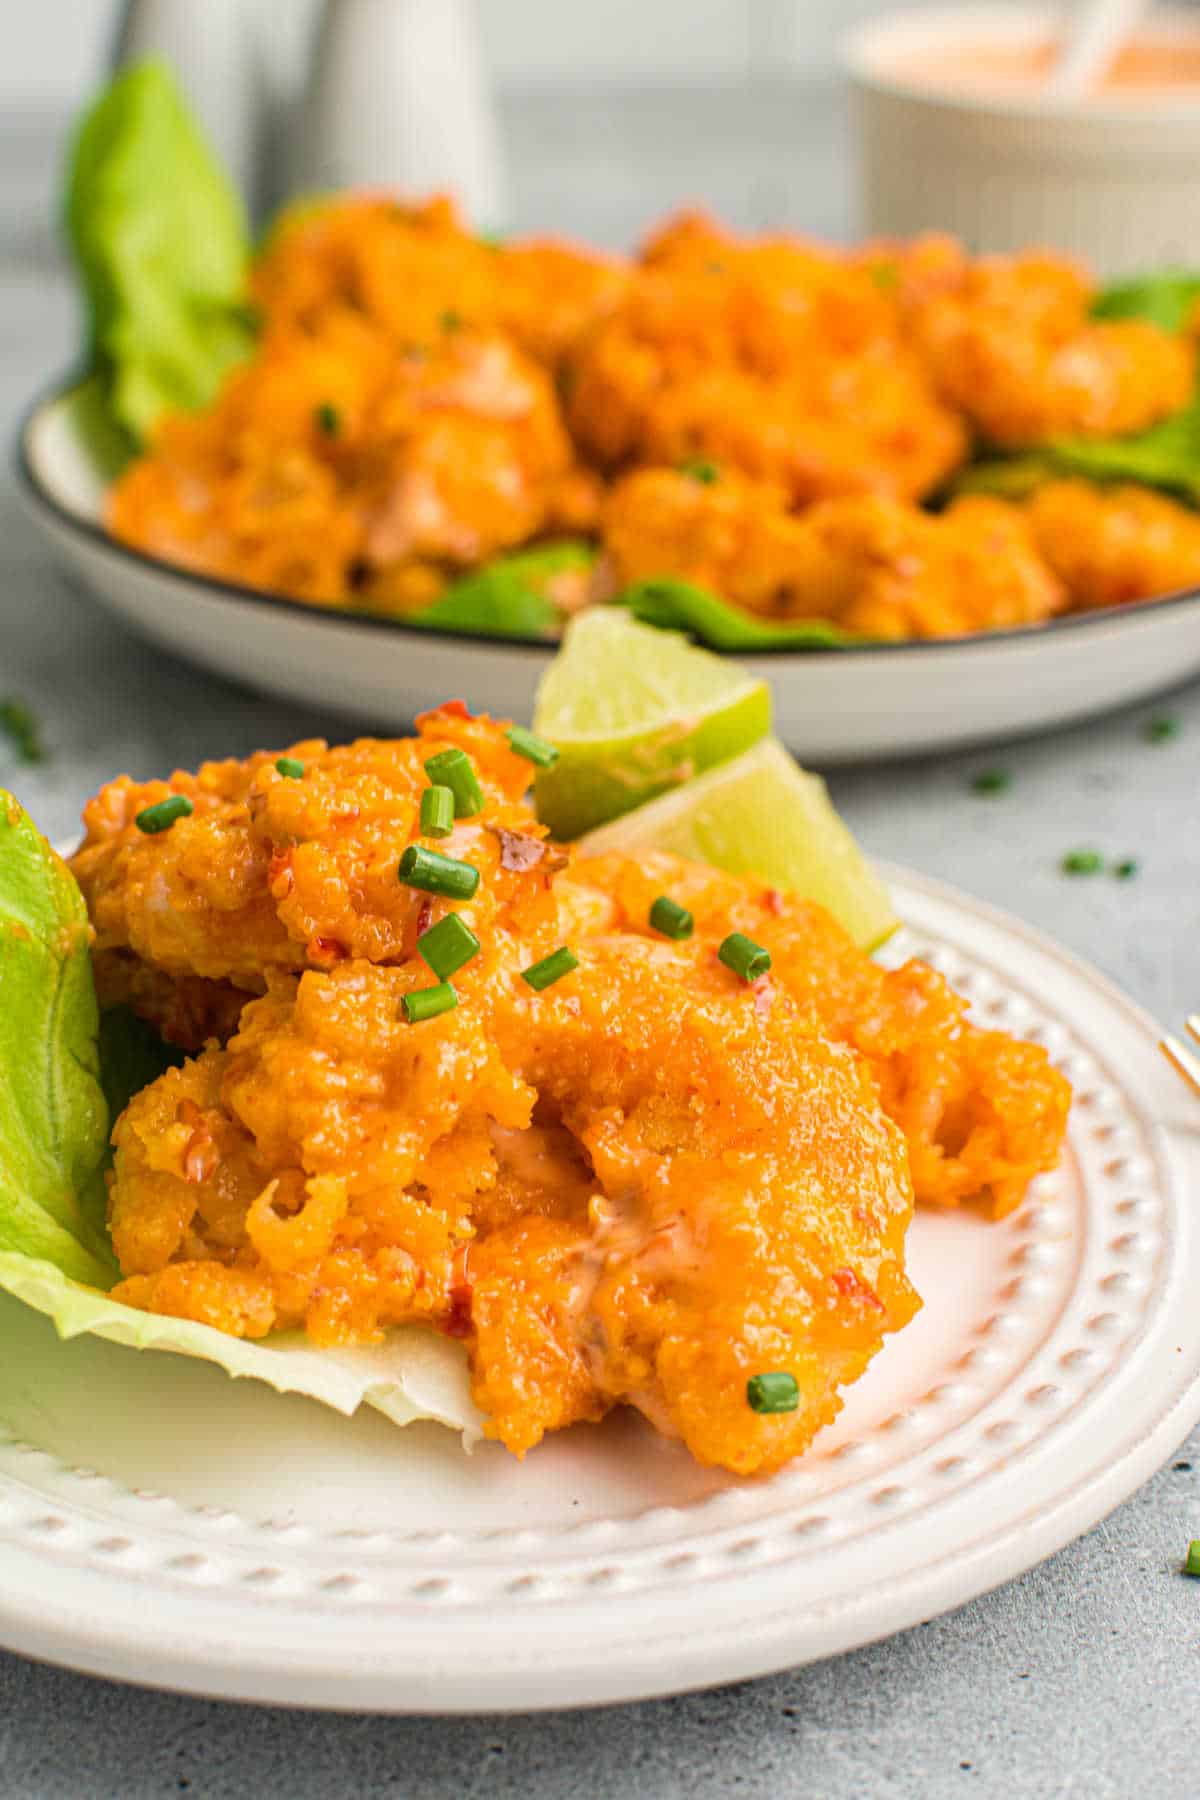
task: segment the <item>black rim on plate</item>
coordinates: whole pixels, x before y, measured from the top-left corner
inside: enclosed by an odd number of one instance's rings
[[[54,382],[34,398],[19,421],[15,449],[15,471],[28,497],[51,516],[58,525],[117,561],[180,584],[207,589],[216,597],[289,613],[308,621],[395,635],[444,646],[469,644],[548,657],[557,652],[557,640],[540,641],[501,633],[444,630],[417,626],[401,618],[336,606],[325,607],[290,596],[195,572],[122,543],[101,525],[82,517],[59,500],[38,474],[31,451],[31,437],[39,418],[51,407],[65,401],[80,378],[76,376]],[[874,655],[927,655],[951,651],[985,652],[995,645],[1127,626],[1200,601],[1200,587],[1151,599],[1064,616],[1044,623],[935,639],[853,643],[833,648],[811,647],[744,649],[728,652],[739,661],[837,661]]]

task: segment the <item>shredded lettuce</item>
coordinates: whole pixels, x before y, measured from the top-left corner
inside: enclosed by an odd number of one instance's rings
[[[90,1333],[133,1348],[168,1351],[213,1361],[234,1377],[260,1380],[279,1391],[303,1394],[349,1415],[365,1402],[401,1426],[418,1419],[436,1419],[472,1441],[481,1434],[462,1346],[418,1325],[390,1332],[378,1348],[324,1351],[293,1331],[248,1343],[197,1323],[140,1312],[109,1297],[120,1273],[105,1231],[105,1170],[110,1112],[176,1057],[129,1014],[99,1015],[92,978],[86,909],[74,878],[10,794],[0,794],[0,1289],[48,1316],[64,1339]]]
[[[241,202],[194,120],[167,66],[155,60],[131,66],[112,81],[82,121],[72,147],[66,185],[65,224],[88,306],[90,372],[100,375],[111,416],[136,443],[142,442],[164,411],[199,409],[212,400],[227,370],[250,354],[255,334],[246,304],[250,242]]]

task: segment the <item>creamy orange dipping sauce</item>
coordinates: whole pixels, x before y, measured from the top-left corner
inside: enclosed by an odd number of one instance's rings
[[[1059,44],[1054,38],[1022,43],[1006,41],[958,46],[931,53],[927,51],[896,62],[896,72],[901,78],[928,87],[993,94],[1022,93],[1045,84],[1053,67]],[[1150,98],[1166,90],[1193,89],[1200,100],[1200,34],[1194,41],[1135,40],[1121,52],[1105,78],[1092,90],[1096,98]]]

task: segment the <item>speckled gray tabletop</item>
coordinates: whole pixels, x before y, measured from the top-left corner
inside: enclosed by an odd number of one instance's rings
[[[18,1800],[162,1800],[184,1792],[200,1800],[312,1800],[368,1793],[414,1800],[562,1796],[835,1800],[1088,1795],[1088,1800],[1193,1800],[1200,1791],[1193,1713],[1200,1668],[1200,1586],[1178,1573],[1185,1542],[1200,1533],[1200,1433],[1144,1489],[1090,1535],[1026,1577],[952,1615],[835,1662],[718,1692],[592,1713],[464,1721],[299,1715],[141,1692],[33,1665],[0,1651],[0,1795]],[[874,852],[946,879],[1024,916],[1094,963],[1164,1019],[1200,1004],[1200,835],[1195,829],[1200,758],[1200,687],[1156,705],[996,752],[837,774],[831,785],[850,823]],[[206,677],[143,646],[97,611],[54,571],[5,484],[0,495],[0,695],[19,693],[43,716],[51,760],[35,771],[15,767],[0,746],[0,784],[12,785],[52,837],[71,835],[83,797],[117,769],[143,774],[317,731],[343,734],[354,725],[269,701]],[[75,331],[62,279],[29,263],[0,265],[0,420],[7,431],[34,386],[69,356]],[[1067,880],[1057,869],[1062,852],[1082,845],[1139,861],[1135,880]],[[785,212],[786,183],[776,170],[760,190],[734,187],[725,160],[723,179],[744,216]],[[614,238],[657,202],[631,188],[605,219]],[[528,201],[531,216],[565,215],[567,187],[546,177]],[[983,765],[1011,771],[1011,790],[992,799],[975,795],[969,779]],[[1179,736],[1153,747],[1141,735],[1147,717],[1167,710],[1179,720]],[[706,186],[654,164],[661,189]]]

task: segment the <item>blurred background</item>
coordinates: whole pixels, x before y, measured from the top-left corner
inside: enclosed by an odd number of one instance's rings
[[[608,0],[589,6],[554,0],[477,0],[477,14],[506,153],[511,226],[578,232],[611,247],[626,243],[668,205],[700,196],[740,227],[787,223],[839,237],[852,229],[848,125],[835,74],[837,37],[857,22],[888,9],[885,0]],[[118,0],[40,0],[10,19],[0,66],[0,253],[45,257],[51,251],[50,208],[57,178],[57,143],[68,120],[102,75],[122,10]],[[274,83],[299,82],[317,7],[311,0],[249,0],[271,42]]]

